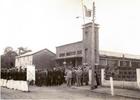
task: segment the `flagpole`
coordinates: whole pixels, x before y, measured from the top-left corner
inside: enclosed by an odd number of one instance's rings
[[[85,26],[85,20],[84,9],[83,0],[81,0],[82,8],[83,19],[83,23]]]
[[[84,7],[83,0],[81,0],[82,10],[83,17],[82,15],[83,23],[83,33],[85,33],[85,9],[84,11],[85,8]],[[83,65],[85,63],[86,63],[85,57],[85,53],[83,56],[84,56],[82,60]],[[84,52],[84,51],[85,50],[81,51]]]

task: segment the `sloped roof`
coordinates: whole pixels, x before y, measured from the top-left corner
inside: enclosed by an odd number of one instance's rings
[[[140,55],[136,55],[124,53],[115,52],[109,51],[100,50],[102,51],[99,52],[100,56],[109,56],[118,57],[122,57],[134,59],[140,59]]]
[[[45,48],[45,49],[34,51],[29,52],[21,55],[19,56],[17,56],[17,58],[27,56],[33,55],[40,52],[44,51],[48,51],[55,55],[56,54],[51,51]]]

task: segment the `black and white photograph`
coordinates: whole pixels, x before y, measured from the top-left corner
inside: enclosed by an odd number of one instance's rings
[[[140,0],[0,0],[0,99],[3,100],[140,100],[140,45],[139,47],[140,39]]]

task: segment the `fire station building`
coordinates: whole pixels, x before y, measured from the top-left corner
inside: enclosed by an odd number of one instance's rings
[[[91,22],[84,25],[83,26],[83,39],[84,40],[73,43],[63,45],[59,46],[56,47],[56,61],[59,66],[64,66],[64,64],[68,65],[72,65],[74,67],[81,65],[84,63],[91,63],[89,62],[90,54],[90,50],[89,46],[91,45],[90,40],[91,42],[90,37],[92,33],[92,24]],[[95,64],[104,66],[109,65],[111,65],[113,63],[118,66],[135,67],[137,68],[140,67],[140,56],[136,55],[125,54],[121,53],[106,51],[99,50],[99,35],[98,28],[99,30],[98,24],[95,24],[94,27],[94,31],[95,37],[93,43],[94,41],[95,47],[95,61],[96,59]]]

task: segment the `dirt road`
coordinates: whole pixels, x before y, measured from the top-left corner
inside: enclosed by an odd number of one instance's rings
[[[19,100],[25,99],[23,100],[28,99],[32,99],[37,100],[41,99],[50,100],[133,100],[130,98],[121,97],[117,96],[113,96],[105,94],[103,94],[92,92],[89,90],[83,90],[72,88],[72,87],[70,88],[65,85],[63,85],[61,86],[45,87],[46,86],[41,87],[33,86],[28,87],[30,88],[30,92],[24,92],[16,90],[13,90],[5,88],[2,87],[1,90],[1,98],[4,99],[21,99]]]

